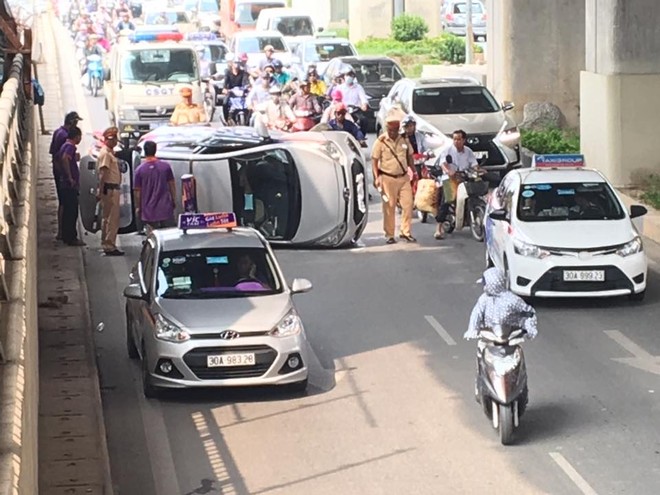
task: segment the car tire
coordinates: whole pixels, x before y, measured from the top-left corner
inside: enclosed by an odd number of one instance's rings
[[[628,297],[630,301],[639,302],[643,301],[645,297],[646,291],[647,290],[643,290],[643,291],[636,293],[632,293],[628,295]]]
[[[143,344],[142,350],[141,373],[143,392],[144,396],[149,399],[154,399],[158,398],[159,392],[158,388],[154,386],[151,382],[150,374],[148,368],[146,350]]]
[[[286,386],[288,391],[292,393],[305,393],[308,385],[308,380],[307,378],[301,381],[289,384]]]
[[[129,319],[128,309],[126,309],[126,344],[128,357],[131,359],[135,359],[139,358],[139,354],[134,342],[133,337],[131,330],[131,323]]]

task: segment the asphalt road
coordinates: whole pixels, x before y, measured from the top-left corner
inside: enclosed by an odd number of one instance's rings
[[[353,250],[323,251],[278,250],[277,254],[288,277],[307,277],[316,285],[312,292],[297,299],[315,358],[312,364],[309,393],[302,397],[265,389],[177,392],[157,401],[142,398],[138,364],[128,359],[125,349],[124,303],[121,293],[143,237],[128,234],[120,239],[126,258],[104,258],[99,254],[99,236],[85,235],[86,270],[93,321],[106,323],[96,338],[113,478],[119,495],[248,494],[476,494],[487,493],[618,494],[656,494],[660,486],[660,436],[657,419],[660,408],[660,342],[657,337],[660,314],[660,248],[646,242],[652,261],[647,300],[635,305],[624,299],[576,301],[564,300],[537,303],[541,335],[525,347],[529,371],[530,403],[517,434],[517,445],[504,448],[473,398],[474,344],[460,340],[473,304],[481,291],[475,282],[482,269],[485,248],[462,231],[440,243],[432,238],[433,225],[413,225],[420,244],[383,246],[376,201],[361,247]],[[71,79],[61,83],[70,90],[67,105],[80,111],[93,130],[107,126],[102,98],[78,97]]]

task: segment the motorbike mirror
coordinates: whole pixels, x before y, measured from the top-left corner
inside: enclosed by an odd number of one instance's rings
[[[505,221],[507,221],[507,215],[505,210],[503,209],[499,209],[492,211],[489,215],[490,218],[494,220]]]

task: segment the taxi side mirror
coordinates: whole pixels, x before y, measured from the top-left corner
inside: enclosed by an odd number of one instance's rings
[[[640,217],[645,215],[648,211],[644,206],[638,205],[631,205],[630,210],[630,217],[631,219]]]
[[[503,209],[499,209],[492,211],[489,215],[490,219],[496,220],[507,221],[507,214],[505,210]]]
[[[146,295],[143,293],[139,283],[134,283],[129,285],[124,289],[123,294],[125,298],[129,299],[144,300]]]
[[[506,112],[514,109],[515,108],[515,104],[513,102],[507,101],[503,101],[502,104],[502,108],[503,112]]]
[[[308,279],[297,278],[292,281],[291,287],[291,293],[294,294],[309,292],[312,288],[312,284]]]

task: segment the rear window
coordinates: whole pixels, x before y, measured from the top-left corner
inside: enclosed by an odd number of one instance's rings
[[[251,38],[245,37],[247,38],[241,38],[237,40],[237,52],[254,53],[262,52],[267,45],[272,45],[275,50],[281,52],[286,51],[287,49],[282,38],[274,37],[257,37]]]
[[[313,31],[311,18],[307,16],[287,16],[289,17],[273,18],[272,23],[272,28],[277,30],[285,36],[311,36],[315,33]]]
[[[453,14],[467,14],[467,3],[458,3],[454,5],[454,9]],[[484,9],[482,4],[478,2],[472,2],[472,11],[473,15],[475,14],[479,14],[483,13]]]
[[[518,200],[517,215],[520,220],[528,222],[578,220],[619,220],[625,217],[624,211],[609,185],[603,182],[592,182],[588,183],[532,184],[524,184],[521,189]]]
[[[499,111],[500,108],[497,102],[490,92],[486,88],[479,86],[469,87],[427,88],[420,88],[415,90],[413,94],[412,108],[415,113],[422,115],[452,114],[491,113]]]
[[[350,43],[335,43],[329,42],[327,43],[319,44],[311,43],[306,46],[305,51],[305,58],[307,62],[322,61],[327,61],[337,57],[349,56],[356,55]]]
[[[397,65],[390,61],[374,61],[372,62],[362,62],[361,64],[355,63],[352,64],[356,72],[356,76],[360,84],[378,83],[393,83],[405,77]]]

